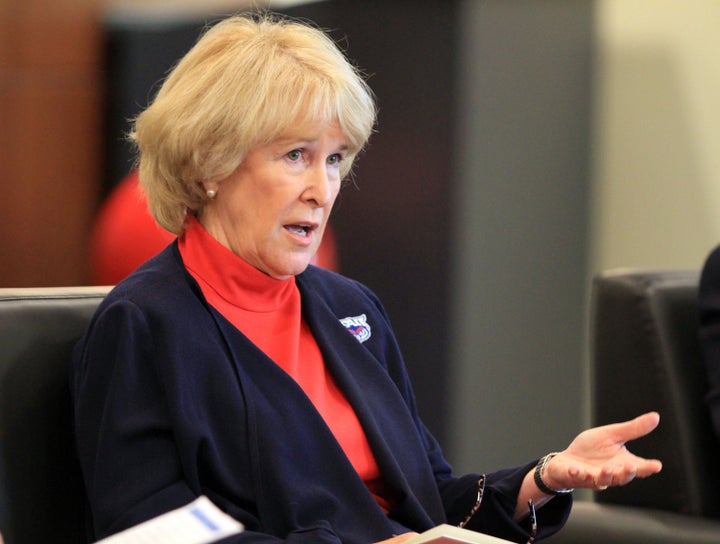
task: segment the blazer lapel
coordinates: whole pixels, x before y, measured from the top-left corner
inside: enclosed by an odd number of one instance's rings
[[[356,413],[366,434],[382,474],[386,481],[397,494],[399,511],[393,514],[396,519],[410,516],[415,526],[419,523],[429,528],[444,518],[443,510],[432,471],[426,457],[424,444],[416,422],[405,400],[380,361],[345,328],[338,317],[320,297],[300,284],[304,316],[310,326],[323,354],[327,366]],[[418,497],[423,497],[423,505],[418,501]],[[429,502],[431,512],[426,511]],[[361,314],[364,308],[358,308]]]

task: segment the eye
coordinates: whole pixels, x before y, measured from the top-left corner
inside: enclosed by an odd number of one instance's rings
[[[289,152],[288,152],[286,156],[292,161],[294,162],[299,161],[302,157],[302,150],[300,149],[295,149]]]
[[[332,165],[337,165],[344,159],[343,155],[339,153],[337,153],[330,155],[327,159],[327,164]]]

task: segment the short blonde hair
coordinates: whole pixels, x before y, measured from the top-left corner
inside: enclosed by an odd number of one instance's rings
[[[355,158],[368,141],[375,122],[376,110],[373,94],[358,71],[325,33],[306,24],[272,15],[235,15],[211,27],[181,60],[168,76],[151,105],[136,118],[130,137],[137,146],[140,178],[152,215],[161,226],[173,233],[181,233],[187,211],[197,211],[208,201],[200,181],[219,181],[230,175],[240,164],[249,150],[283,136],[291,127],[301,127],[310,122],[338,122],[348,142],[348,159],[342,162],[342,177],[347,176]]]

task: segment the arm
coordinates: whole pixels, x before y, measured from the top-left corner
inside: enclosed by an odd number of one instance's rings
[[[589,429],[578,435],[566,449],[551,458],[542,474],[542,481],[551,489],[589,488],[599,490],[612,486],[625,485],[637,477],[647,477],[661,470],[661,462],[637,457],[627,450],[624,443],[650,433],[657,425],[660,417],[655,413],[648,413],[626,422]],[[528,465],[488,474],[481,506],[469,521],[467,528],[515,541],[526,539],[530,531],[528,502],[531,498],[537,510],[538,526],[538,538],[548,537],[562,526],[569,513],[570,495],[557,496],[542,492],[535,483],[536,462]],[[477,487],[465,477],[443,481],[440,485],[448,511],[448,523],[457,524],[470,511],[477,495]]]
[[[381,330],[386,333],[374,334],[373,340],[365,345],[374,351],[377,360],[384,362],[388,373],[404,400],[424,447],[424,456],[429,464],[441,502],[439,515],[434,519],[435,523],[444,522],[453,525],[459,524],[468,517],[477,501],[480,474],[470,474],[454,476],[450,466],[445,459],[440,446],[419,416],[407,371],[383,307],[372,293],[368,291],[367,296],[373,300],[381,315],[380,320],[376,314],[371,321],[376,325],[383,321],[385,325]],[[525,476],[536,464],[529,463],[524,466],[510,468],[487,474],[481,508],[474,512],[466,526],[469,529],[514,541],[527,540],[530,528],[526,520],[515,519],[516,503]],[[540,523],[540,536],[545,537],[560,529],[568,516],[572,498],[567,497],[544,509]],[[527,513],[527,502],[523,513]]]
[[[163,401],[164,395],[152,361],[152,340],[141,313],[132,305],[115,303],[106,308],[94,321],[85,341],[76,350],[72,388],[74,397],[76,440],[88,498],[91,506],[96,537],[103,537],[190,502],[196,497],[180,478],[181,470],[174,449],[169,415]]]

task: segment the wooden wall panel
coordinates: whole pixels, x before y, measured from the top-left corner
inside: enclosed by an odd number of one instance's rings
[[[86,280],[86,255],[87,239],[97,199],[101,144],[100,109],[101,102],[100,65],[101,43],[98,0],[58,0],[52,3],[39,0],[17,2],[3,1],[0,10],[0,160],[3,170],[0,208],[0,286],[42,286],[83,284]]]

